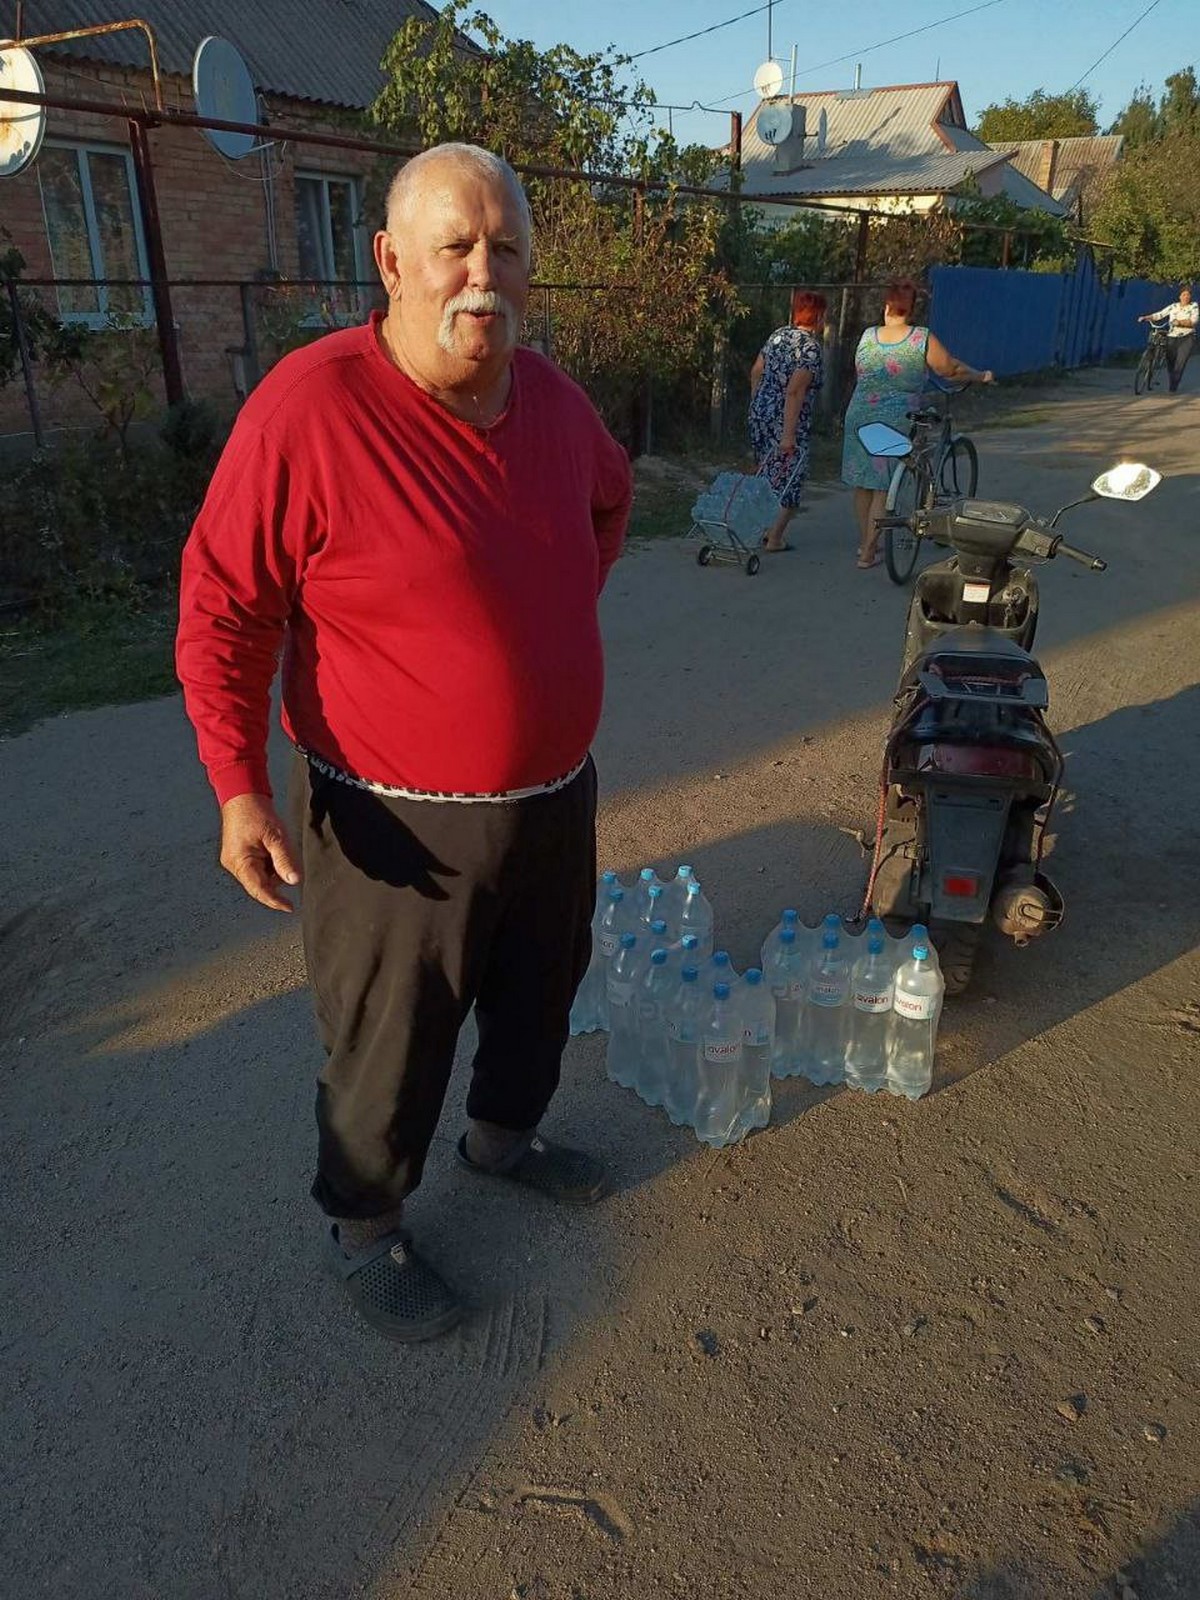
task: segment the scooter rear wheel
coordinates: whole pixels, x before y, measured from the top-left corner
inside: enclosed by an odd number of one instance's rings
[[[975,961],[981,942],[983,929],[981,925],[934,922],[929,930],[937,949],[947,997],[962,994],[970,985]]]

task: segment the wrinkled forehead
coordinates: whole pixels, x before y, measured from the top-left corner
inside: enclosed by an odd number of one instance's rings
[[[456,237],[509,237],[528,242],[528,229],[524,209],[511,184],[500,175],[490,176],[445,162],[432,165],[420,175],[408,199],[408,225],[427,235],[449,232]]]

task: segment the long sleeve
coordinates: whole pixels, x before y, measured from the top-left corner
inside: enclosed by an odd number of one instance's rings
[[[595,476],[591,500],[592,521],[599,551],[599,589],[603,590],[609,572],[619,556],[625,539],[632,505],[633,483],[628,457],[608,432],[598,423],[599,438],[596,455]]]
[[[262,429],[242,417],[221,458],[183,555],[176,661],[188,715],[195,728],[200,755],[219,803],[244,793],[270,794],[266,754],[271,688],[297,582],[298,556],[309,520],[305,498],[294,485],[288,462]]]

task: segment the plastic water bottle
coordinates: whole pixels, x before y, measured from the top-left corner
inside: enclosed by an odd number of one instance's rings
[[[814,1084],[830,1084],[842,1081],[844,1074],[850,980],[849,965],[841,950],[840,919],[827,917],[820,953],[811,966],[801,1028],[800,1069]]]
[[[637,937],[631,933],[622,933],[618,949],[609,966],[607,974],[607,992],[609,1023],[609,1035],[606,1057],[606,1069],[609,1077],[624,1087],[631,1087],[637,1078],[640,1062],[637,997],[638,966]]]
[[[775,1003],[775,1030],[771,1069],[774,1076],[781,1078],[793,1075],[799,1072],[798,1055],[800,1022],[806,984],[804,967],[797,944],[796,930],[787,927],[780,933],[777,947],[763,976]]]
[[[771,1110],[771,1075],[775,1035],[776,1003],[760,969],[749,968],[741,981],[739,996],[739,1010],[742,1027],[743,1074],[742,1101],[737,1125],[742,1133],[769,1125]]]
[[[895,974],[882,923],[872,919],[867,932],[867,950],[853,965],[851,975],[852,1006],[850,1021],[850,1036],[845,1057],[845,1079],[852,1086],[872,1093],[886,1086],[887,1077],[887,1053]]]
[[[594,946],[594,960],[597,949],[604,966],[605,978],[602,984],[597,980],[597,1001],[598,1027],[607,1030],[609,1026],[607,986],[607,969],[618,951],[621,934],[634,931],[632,924],[633,916],[630,904],[623,890],[618,886],[608,890],[602,912],[593,932]]]
[[[727,984],[732,990],[737,981],[737,974],[733,968],[728,952],[722,950],[712,951],[701,971],[702,978],[710,995],[712,987],[717,981]]]
[[[719,1147],[732,1141],[738,1114],[742,1078],[742,1027],[727,983],[719,982],[713,986],[712,999],[703,1031],[700,1066],[700,1088],[695,1125],[697,1136],[705,1143]]]
[[[666,1011],[676,987],[674,976],[669,967],[667,949],[659,947],[653,950],[639,986],[638,1019],[640,1070],[635,1086],[641,1098],[650,1106],[662,1105],[668,1073]]]
[[[712,908],[704,894],[699,882],[693,875],[688,881],[684,903],[679,918],[679,928],[681,936],[688,933],[696,935],[703,959],[707,959],[713,950],[714,936],[714,916]]]
[[[704,1019],[705,1000],[696,966],[685,966],[682,972],[680,985],[667,1010],[668,1071],[663,1103],[671,1122],[678,1126],[694,1122],[699,1094],[699,1055]]]
[[[656,887],[660,892],[665,888],[654,869],[649,866],[641,870],[638,881],[633,892],[634,902],[639,920],[647,925],[657,913],[650,913],[651,893]]]
[[[661,921],[665,932],[667,924],[662,916],[661,901],[665,891],[664,886],[657,882],[649,886],[639,911],[639,921],[643,930],[650,930],[655,922]],[[663,939],[664,948],[667,941]]]
[[[668,963],[677,984],[685,967],[692,966],[699,968],[702,958],[699,954],[699,941],[696,935],[686,934],[678,942],[668,946]]]
[[[667,885],[661,904],[661,915],[666,919],[674,937],[680,933],[680,923],[687,895],[687,886],[694,876],[692,866],[684,864],[678,867],[676,875]]]
[[[888,1042],[887,1087],[891,1093],[917,1099],[927,1092],[932,1083],[937,1031],[944,995],[944,980],[931,961],[931,945],[914,940],[911,958],[902,965],[896,975]]]
[[[796,930],[798,923],[798,913],[793,909],[784,909],[779,922],[763,942],[761,950],[762,971],[765,973],[770,968],[772,955],[779,945],[779,937],[785,929]]]

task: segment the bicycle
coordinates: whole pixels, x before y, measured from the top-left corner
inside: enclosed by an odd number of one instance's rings
[[[937,504],[975,496],[978,482],[978,459],[976,447],[968,436],[955,433],[948,401],[944,408],[929,404],[909,413],[913,450],[895,469],[888,489],[884,517],[879,520],[884,532],[885,562],[890,579],[901,587],[909,581],[917,563],[921,543],[912,530],[915,514],[933,510]]]
[[[1168,332],[1166,322],[1156,323],[1151,321],[1147,344],[1136,369],[1134,377],[1134,393],[1139,395],[1152,389],[1159,374],[1166,365]]]

